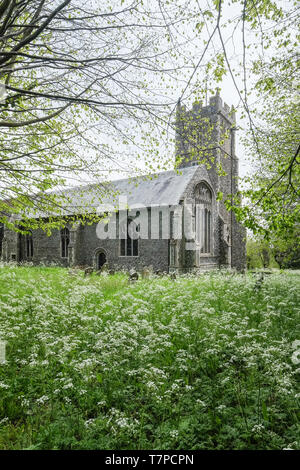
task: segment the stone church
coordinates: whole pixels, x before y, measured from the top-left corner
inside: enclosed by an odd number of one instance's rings
[[[235,114],[217,93],[205,106],[196,102],[190,110],[178,103],[176,115],[176,170],[166,171],[149,176],[113,181],[108,184],[105,199],[99,202],[94,184],[84,188],[85,205],[106,215],[106,220],[97,224],[71,224],[60,230],[54,230],[49,237],[41,230],[35,230],[26,235],[20,235],[0,225],[0,252],[2,260],[7,261],[42,263],[55,263],[62,266],[91,266],[98,270],[106,263],[112,269],[133,269],[140,270],[151,265],[154,271],[169,272],[190,272],[214,269],[225,267],[243,270],[245,266],[245,230],[235,219],[234,214],[227,211],[222,201],[216,200],[220,191],[225,197],[238,191],[238,160],[235,153]],[[67,211],[70,215],[78,214],[82,205],[82,188],[68,189],[68,198],[73,202]],[[116,205],[116,196],[126,204]]]

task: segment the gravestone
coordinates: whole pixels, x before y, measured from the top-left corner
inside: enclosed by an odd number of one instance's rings
[[[108,273],[109,270],[107,262],[106,264],[105,262],[102,266],[100,271],[102,274],[107,273]]]
[[[92,267],[87,267],[86,269],[85,267],[84,273],[84,277],[89,276],[87,275],[91,275],[94,270]]]
[[[139,276],[137,272],[133,269],[131,269],[129,273],[129,282],[132,283],[136,282],[138,280]]]
[[[144,267],[141,274],[142,274],[142,279],[149,279],[150,275],[150,270],[148,268]]]

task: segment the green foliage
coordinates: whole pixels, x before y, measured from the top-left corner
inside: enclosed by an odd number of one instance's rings
[[[246,199],[246,206],[241,215],[246,225],[255,233],[271,240],[273,239],[285,241],[295,236],[295,231],[300,222],[299,199],[300,175],[299,167],[300,115],[297,95],[299,88],[296,79],[297,57],[292,47],[289,55],[282,57],[274,57],[270,63],[256,62],[254,69],[258,76],[256,87],[258,93],[265,93],[263,110],[259,108],[255,110],[260,126],[254,137],[249,134],[245,142],[253,158],[252,163],[255,169],[254,174],[248,179],[249,189],[243,192]]]
[[[15,230],[40,227],[48,231],[65,222],[60,216],[73,215],[71,202],[66,191],[58,193],[67,186],[90,181],[98,184],[97,200],[100,204],[106,192],[114,192],[103,185],[111,172],[132,175],[137,172],[141,153],[144,158],[144,167],[151,171],[153,164],[153,156],[157,156],[166,128],[161,132],[161,123],[169,116],[177,99],[168,97],[166,91],[170,86],[164,82],[168,73],[180,67],[179,44],[168,45],[165,38],[176,33],[179,21],[193,18],[195,13],[174,4],[158,8],[158,4],[125,1],[120,11],[120,0],[96,2],[88,0],[83,4],[78,0],[62,0],[57,2],[33,0],[23,0],[21,9],[17,2],[0,2],[0,82],[6,86],[6,96],[0,100],[0,172],[1,176],[0,199],[0,221]],[[80,218],[93,219],[89,205],[83,205]],[[159,162],[158,169],[165,169],[165,163]],[[152,162],[146,161],[150,154]]]
[[[129,285],[125,275],[83,277],[83,273],[54,267],[18,267],[4,264],[0,269],[0,339],[6,341],[7,362],[0,365],[0,449],[278,449],[299,447],[297,432],[299,397],[296,393],[296,365],[292,360],[299,310],[299,272],[270,275],[257,291],[255,276],[214,273],[196,278],[187,275],[174,280],[153,278]]]
[[[295,231],[294,236],[289,239],[282,239],[280,238],[274,241],[273,244],[272,250],[274,257],[280,268],[293,269],[300,269],[300,256],[299,235],[299,231]]]
[[[267,267],[271,268],[278,267],[282,269],[300,269],[300,250],[298,241],[299,237],[296,231],[294,238],[286,240],[279,238],[274,238],[270,241],[260,238],[256,239],[248,238],[247,243],[247,265],[248,269]]]
[[[60,199],[49,191],[65,186],[70,179],[104,181],[110,171],[127,171],[131,176],[140,166],[150,172],[166,169],[173,163],[174,111],[179,97],[185,103],[203,101],[222,84],[225,78],[230,78],[244,117],[249,121],[247,145],[258,167],[244,195],[244,206],[240,205],[241,194],[232,202],[231,195],[224,195],[226,207],[233,210],[241,221],[256,234],[267,238],[280,233],[282,239],[288,238],[299,221],[298,195],[299,177],[299,161],[296,144],[299,140],[299,107],[296,102],[296,71],[299,66],[298,44],[299,36],[294,31],[299,18],[296,3],[279,5],[276,1],[210,0],[202,7],[200,2],[186,0],[161,2],[121,1],[122,9],[119,0],[97,2],[87,0],[82,8],[80,1],[41,2],[36,0],[23,0],[21,10],[17,1],[8,8],[1,9],[0,78],[7,86],[8,94],[0,105],[0,169],[1,173],[0,206],[0,220],[11,228],[20,229],[16,220],[25,216],[24,229],[38,226],[48,231],[57,226],[61,219],[40,217],[33,221],[32,215],[64,215],[70,201]],[[210,168],[217,162],[210,124],[202,120],[185,140],[184,155]],[[252,97],[262,99],[260,106],[250,104]],[[90,218],[89,207],[85,207],[83,218]],[[226,171],[219,165],[217,171],[221,177]],[[230,43],[239,47],[231,55]],[[206,138],[199,142],[199,128]],[[280,56],[272,57],[274,49],[280,51]],[[99,187],[99,201],[105,196]],[[221,130],[221,141],[228,138]]]
[[[267,241],[263,239],[259,240],[256,240],[249,238],[247,240],[247,269],[264,268],[277,268],[278,266],[274,256],[274,252],[270,245]]]

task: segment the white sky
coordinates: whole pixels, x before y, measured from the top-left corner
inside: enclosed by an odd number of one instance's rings
[[[234,74],[237,86],[243,96],[244,85],[242,70],[243,51],[241,21],[242,7],[240,3],[229,4],[223,0],[223,12],[221,26],[231,20],[232,24],[227,24],[226,28],[222,28],[224,41],[228,58]],[[243,146],[240,139],[247,130],[247,119],[242,118],[243,108],[239,94],[231,77],[228,72],[221,83],[212,83],[209,79],[207,87],[215,89],[217,85],[221,90],[221,97],[229,106],[233,105],[237,110],[237,125],[242,128],[236,134],[236,153],[240,162],[240,176],[242,177],[251,172],[251,165],[248,160],[247,150]],[[111,145],[117,152],[121,151],[121,155],[112,168],[109,179],[133,176],[134,167],[138,168],[141,173],[149,173],[149,159],[146,164],[146,155],[136,162],[136,157],[140,150],[136,147],[126,144],[121,145],[113,139],[109,133],[100,136],[95,131],[92,137],[99,146],[106,144]],[[215,24],[215,19],[210,23],[208,16],[202,33],[195,37],[191,24],[177,25],[178,41],[182,43],[182,57],[187,56],[190,64],[197,64],[205,46],[204,41],[210,36]],[[189,86],[186,90],[182,99],[182,103],[190,107],[198,90],[197,86],[203,86],[206,77],[205,64],[222,51],[221,43],[216,33],[199,68],[193,76]],[[260,46],[260,37],[256,37],[255,32],[250,31],[249,26],[245,28],[247,85],[248,92],[253,84],[253,80],[250,70],[252,61],[267,53],[269,58],[278,52],[271,48],[266,52]],[[179,72],[174,80],[169,77],[165,91],[165,96],[169,95],[172,100],[177,101],[186,87],[186,83],[192,74],[192,67],[184,73]],[[166,145],[161,141],[159,148],[159,158],[152,158],[153,169],[160,171],[158,164],[165,159],[171,164],[174,158],[174,146]],[[212,0],[192,0],[193,8],[204,11],[212,9]],[[252,110],[252,102],[262,106],[263,97],[253,94],[248,97],[249,110]],[[275,25],[273,21],[261,25],[270,32]],[[289,2],[279,0],[277,4],[287,7]],[[88,176],[85,182],[83,177],[77,184],[89,182]],[[136,140],[138,144],[140,137],[137,130]],[[147,124],[144,125],[145,133],[147,130]],[[157,85],[151,81],[154,89]],[[70,181],[71,185],[75,185],[74,181]],[[152,5],[154,0],[148,0]],[[185,0],[176,0],[181,3]],[[213,93],[208,93],[208,98]],[[104,179],[107,179],[104,171]],[[180,60],[180,55],[176,58]]]

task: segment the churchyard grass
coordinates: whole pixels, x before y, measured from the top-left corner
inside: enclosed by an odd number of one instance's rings
[[[167,277],[146,279],[129,285],[126,274],[84,277],[82,272],[72,275],[66,269],[55,267],[19,267],[12,265],[0,265],[0,340],[6,342],[6,361],[0,364],[0,449],[299,449],[299,428],[298,417],[299,393],[296,388],[300,355],[297,351],[299,316],[299,272],[278,272],[270,275],[260,284],[254,274],[236,275],[219,272],[194,277],[186,275],[173,280]]]

